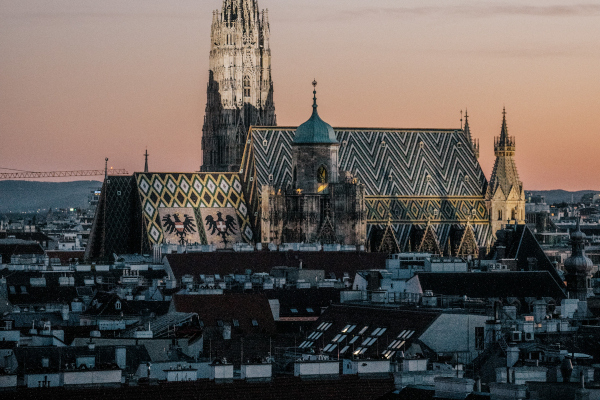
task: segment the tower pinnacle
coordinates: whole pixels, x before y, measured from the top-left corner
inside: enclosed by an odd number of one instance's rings
[[[145,162],[144,173],[148,173],[149,172],[148,165],[148,157],[149,155],[147,149],[146,150],[144,155],[145,159]]]

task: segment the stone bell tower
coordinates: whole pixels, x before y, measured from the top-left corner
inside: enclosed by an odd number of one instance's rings
[[[257,0],[224,0],[222,9],[214,11],[211,29],[211,44],[206,111],[202,132],[203,172],[235,172],[239,170],[246,139],[250,126],[276,126],[275,108],[273,101],[273,83],[271,77],[271,54],[269,42],[270,34],[268,10],[259,11]]]
[[[276,189],[269,185],[263,185],[261,196],[261,234],[263,244],[269,242],[279,245],[283,243],[310,243],[364,246],[366,242],[366,220],[365,187],[356,180],[350,173],[339,170],[339,144],[334,129],[320,118],[317,111],[316,84],[315,80],[313,94],[312,116],[297,128],[292,145],[292,180],[286,189]]]
[[[316,87],[317,82],[313,80],[313,109],[311,118],[297,128],[294,140],[292,144],[292,163],[293,187],[305,193],[322,193],[327,192],[330,184],[339,183],[339,167],[338,163],[339,143],[332,127],[320,118],[317,111]]]

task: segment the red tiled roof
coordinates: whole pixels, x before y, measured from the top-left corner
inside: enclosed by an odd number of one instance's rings
[[[367,269],[384,269],[387,255],[382,253],[350,252],[286,252],[263,251],[250,253],[238,252],[217,252],[205,253],[171,254],[166,256],[175,277],[179,278],[187,274],[195,275],[202,274],[212,275],[217,274],[225,275],[235,273],[244,273],[246,269],[250,269],[253,273],[264,272],[269,273],[271,269],[278,266],[298,267],[302,261],[302,268],[312,270],[325,270],[327,278],[329,273],[334,273],[338,279],[342,278],[346,271],[353,280],[356,271]]]

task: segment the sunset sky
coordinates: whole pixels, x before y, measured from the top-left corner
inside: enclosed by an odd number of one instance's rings
[[[509,133],[517,138],[516,161],[525,189],[600,189],[600,2],[519,0],[510,1],[406,0],[259,0],[259,7],[270,9],[272,66],[278,124],[296,126],[310,117],[313,77],[318,81],[319,114],[331,125],[349,127],[460,128],[460,111],[468,108],[472,132],[481,143],[481,165],[488,178],[494,162],[493,137],[500,132],[502,107],[506,105]],[[151,171],[196,172],[201,164],[200,139],[206,96],[212,11],[221,7],[222,0],[0,0],[0,167],[36,171],[101,169],[107,156],[111,166],[132,172],[143,170],[143,152],[148,148]]]

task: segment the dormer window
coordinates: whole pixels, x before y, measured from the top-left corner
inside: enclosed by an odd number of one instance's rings
[[[117,310],[121,310],[122,306],[121,302],[119,301],[121,300],[117,300],[115,303],[115,309]]]

